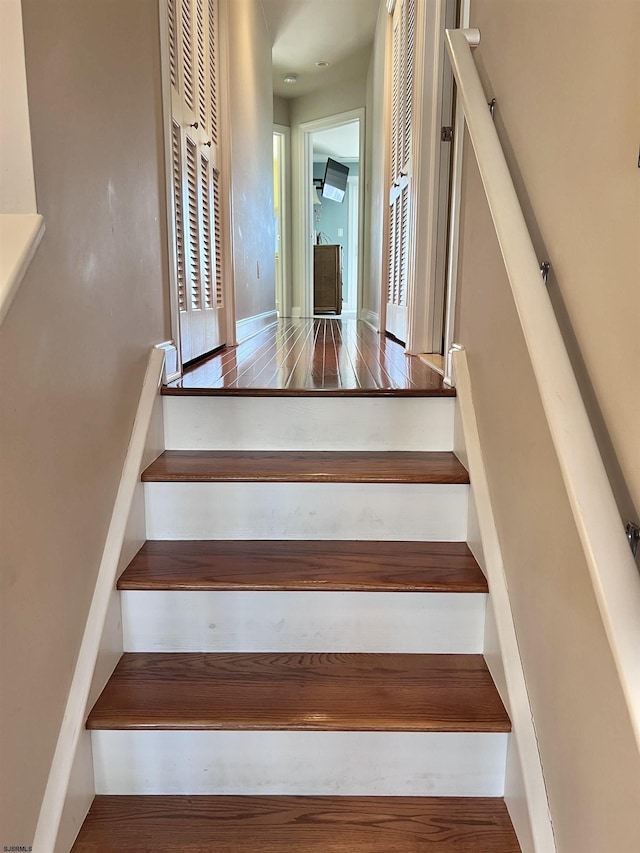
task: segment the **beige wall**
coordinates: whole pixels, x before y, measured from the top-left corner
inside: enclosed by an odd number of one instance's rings
[[[275,228],[273,202],[273,98],[271,68],[271,42],[260,3],[255,0],[228,0],[226,7],[228,27],[228,83],[231,138],[231,169],[233,224],[233,258],[235,282],[236,319],[240,321],[275,309]]]
[[[605,454],[620,504],[630,514],[640,506],[637,373],[640,357],[637,319],[640,314],[637,147],[639,134],[637,34],[640,29],[640,3],[483,0],[472,7],[472,25],[481,27],[482,43],[475,56],[489,96],[498,98],[497,124],[541,258],[549,257],[554,268],[550,287]],[[464,182],[459,311],[456,339],[467,348],[477,416],[505,561],[510,598],[537,731],[559,853],[631,853],[640,847],[640,760],[532,374],[477,171],[467,145]]]
[[[638,141],[640,137],[640,55],[637,44],[640,27],[640,3],[635,0],[583,0],[579,2],[536,0],[483,0],[472,3],[472,25],[481,28],[482,42],[475,54],[488,95],[497,97],[497,125],[508,154],[540,258],[548,258],[552,265],[550,290],[577,365],[582,388],[601,443],[623,516],[640,518],[640,444],[637,426],[640,421],[640,332],[640,173],[638,169]]]
[[[306,95],[290,100],[290,116],[292,128],[302,123],[319,119],[364,107],[366,100],[366,80],[368,64],[364,56],[368,57],[368,49],[351,77],[347,77],[341,81],[339,86],[331,85]]]
[[[36,205],[28,111],[22,25],[21,0],[1,0],[0,5],[0,214],[15,213],[36,213]]]
[[[161,137],[157,0],[22,1],[38,209],[45,216],[47,231],[0,333],[1,380],[0,399],[2,585],[1,589],[0,824],[0,845],[30,845],[88,608],[150,346],[169,336],[164,298],[167,270]]]
[[[290,100],[274,95],[273,99],[274,123],[286,126],[290,126]]]

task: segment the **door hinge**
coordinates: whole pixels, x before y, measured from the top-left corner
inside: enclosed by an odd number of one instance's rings
[[[441,129],[441,142],[451,142],[453,139],[453,128],[450,126],[443,126]]]

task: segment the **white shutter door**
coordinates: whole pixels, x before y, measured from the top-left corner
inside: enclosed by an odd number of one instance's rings
[[[225,340],[220,241],[220,205],[218,160],[217,55],[217,0],[168,0],[169,59],[172,94],[172,181],[176,251],[176,280],[178,295],[182,360],[188,362],[224,344]]]
[[[388,285],[386,319],[386,330],[395,337],[404,342],[407,334],[407,296],[410,247],[409,243],[411,200],[411,177],[412,153],[415,38],[415,0],[397,0],[394,10],[392,27],[393,39],[393,65],[391,119],[391,165],[389,203],[390,207],[388,251]]]

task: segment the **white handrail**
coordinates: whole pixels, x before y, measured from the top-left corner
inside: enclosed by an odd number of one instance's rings
[[[549,297],[540,275],[539,264],[501,145],[487,105],[487,100],[471,52],[470,41],[477,43],[478,31],[446,30],[447,47],[465,117],[520,322],[567,493],[588,566],[596,598],[627,705],[637,745],[640,749],[640,575],[631,554],[611,487]]]

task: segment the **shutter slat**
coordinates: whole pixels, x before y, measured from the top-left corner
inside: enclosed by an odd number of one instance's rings
[[[186,159],[187,185],[188,219],[189,273],[190,306],[192,310],[199,310],[201,306],[199,231],[198,202],[198,184],[197,147],[188,136],[187,139],[187,155]]]
[[[209,159],[201,153],[200,162],[200,175],[202,190],[202,205],[201,238],[202,245],[201,260],[202,294],[204,310],[213,308],[212,279],[211,209],[212,209],[210,170]]]
[[[168,0],[168,26],[169,48],[169,59],[171,84],[178,89],[178,56],[177,31],[176,0]]]
[[[408,187],[404,186],[399,207],[400,231],[400,255],[398,285],[398,305],[406,305],[407,289],[408,263],[409,214],[409,198]]]
[[[181,11],[182,66],[183,76],[183,91],[186,104],[192,111],[194,108],[194,101],[193,36],[192,9],[192,0],[182,0]]]
[[[223,307],[222,268],[222,236],[221,215],[220,192],[220,179],[218,171],[214,171],[213,176],[213,191],[214,199],[213,203],[214,219],[215,270],[216,307]]]
[[[207,90],[205,48],[204,13],[204,0],[196,0],[196,31],[197,53],[197,72],[198,94],[198,118],[203,128],[206,127],[207,117]]]
[[[178,291],[178,299],[179,311],[184,312],[186,307],[185,247],[184,242],[184,220],[182,196],[182,165],[180,127],[176,122],[172,120],[172,175],[174,210],[174,219],[176,238],[176,275]]]
[[[217,74],[217,0],[208,0],[208,31],[209,53],[209,130],[213,144],[217,146],[218,140],[218,97]]]

